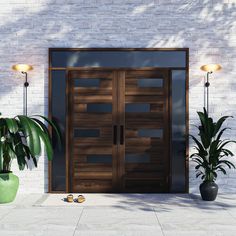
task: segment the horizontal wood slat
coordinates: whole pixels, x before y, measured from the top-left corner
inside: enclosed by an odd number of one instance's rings
[[[73,124],[75,128],[79,128],[81,127],[90,129],[88,128],[111,128],[107,126],[107,124],[108,126],[107,121],[101,120],[97,120],[97,121],[92,123],[86,122],[85,118],[84,120],[77,120],[72,123]]]
[[[111,71],[94,71],[90,70],[86,71],[78,71],[72,70],[71,72],[70,70],[68,74],[71,79],[76,79],[83,78],[87,79],[94,78],[111,79],[113,78],[113,73],[112,69]]]
[[[110,113],[98,113],[92,112],[94,113],[90,112],[92,113],[74,113],[74,120],[81,119],[82,121],[82,119],[86,120],[90,120],[94,122],[95,117],[96,117],[96,121],[100,119],[105,120],[111,121],[112,117],[112,114]],[[111,126],[112,125],[108,123],[107,126]]]
[[[126,192],[135,193],[147,193],[157,192],[161,193],[168,192],[168,188],[165,180],[163,179],[153,179],[155,180],[149,179],[144,180],[138,179],[127,179],[125,182],[125,186]]]
[[[131,95],[127,95],[126,98],[125,102],[128,103],[145,103],[160,104],[164,104],[165,101],[164,96],[157,96],[153,95],[151,96],[139,95],[135,96]]]
[[[147,77],[149,78],[153,77],[154,78],[160,77],[161,78],[166,78],[168,75],[168,71],[163,69],[164,70],[159,69],[157,70],[148,70],[150,71],[140,70],[137,71],[133,70],[134,71],[130,70],[129,70],[127,74],[126,72],[126,79],[129,80],[131,78],[138,78],[142,77],[147,78]]]
[[[150,104],[151,112],[164,112],[164,104]]]
[[[126,87],[125,95],[127,96],[128,95],[140,95],[140,94],[148,96],[152,95],[157,96],[164,97],[164,93],[163,89],[155,88],[140,88]]]
[[[136,172],[128,172],[126,173],[126,177],[124,178],[129,179],[140,179],[144,180],[149,179],[163,179],[165,178],[163,174],[163,172],[143,172],[140,171]]]
[[[110,146],[93,146],[89,145],[87,146],[83,146],[81,145],[76,147],[76,146],[75,144],[74,151],[73,150],[74,154],[74,155],[91,154],[112,154],[112,147]]]
[[[112,90],[111,86],[110,88],[89,88],[75,87],[74,90],[74,95],[75,97],[81,95],[89,96],[93,96],[94,94],[99,95],[112,95]]]
[[[162,140],[158,138],[154,138],[150,139],[151,138],[147,138],[141,137],[143,138],[134,138],[126,139],[126,146],[136,146],[140,145],[147,146],[162,146],[164,144]]]
[[[74,102],[75,104],[80,103],[87,103],[85,104],[90,103],[111,103],[112,101],[112,95],[93,95],[89,96],[83,95],[74,95]]]
[[[88,137],[90,138],[86,137],[87,138],[83,137],[84,138],[78,138],[74,139],[74,145],[77,146],[82,146],[86,145],[93,146],[107,146],[112,145],[112,140],[109,138],[98,138]]]
[[[112,172],[103,172],[105,171],[101,172],[102,171],[97,172],[93,171],[95,172],[83,172],[79,171],[79,168],[78,171],[75,167],[74,178],[79,179],[111,179],[112,177]]]
[[[74,165],[75,169],[76,169],[80,172],[112,172],[112,166],[111,164],[95,163],[94,164],[90,163],[82,163],[80,162],[76,163],[75,161]]]
[[[140,119],[137,121],[134,120],[132,123],[132,120],[128,121],[126,121],[125,125],[127,130],[128,129],[133,129],[138,126],[141,128],[153,129],[151,128],[155,127],[155,129],[162,129],[164,123],[160,121],[156,121],[155,126],[150,121],[150,119]]]
[[[161,144],[159,145],[153,146],[155,145],[144,145],[140,146],[134,145],[134,143],[133,141],[133,145],[126,145],[125,149],[126,153],[152,153],[156,154],[154,153],[160,154],[160,155],[164,153],[164,152],[163,148]]]
[[[128,172],[132,173],[133,171],[136,172],[141,172],[139,171],[148,172],[158,171],[162,172],[164,168],[164,164],[158,163],[143,164],[139,163],[131,163],[133,164],[129,163],[131,164],[126,164],[125,169]]]
[[[132,119],[132,121],[131,122],[135,120],[136,121],[140,119],[149,119],[151,120],[152,118],[154,123],[157,119],[158,120],[164,121],[163,112],[147,112],[149,113],[143,112],[144,113],[138,112],[133,112],[131,113],[126,113],[126,119]]]
[[[100,180],[80,180],[74,179],[76,180],[73,186],[74,193],[75,192],[79,192],[79,193],[83,192],[88,193],[93,192],[91,193],[102,192],[112,192],[112,181]]]

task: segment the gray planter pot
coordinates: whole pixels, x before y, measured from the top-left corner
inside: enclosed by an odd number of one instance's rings
[[[218,191],[218,185],[214,182],[204,182],[199,186],[201,187],[199,187],[202,199],[202,200],[207,201],[214,201],[216,199]]]

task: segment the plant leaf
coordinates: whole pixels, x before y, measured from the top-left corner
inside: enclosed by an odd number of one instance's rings
[[[231,128],[223,128],[219,133],[216,138],[216,140],[220,140],[221,137],[225,130],[226,130]]]
[[[58,130],[56,123],[55,125],[54,122],[53,122],[44,116],[38,115],[35,116],[38,117],[39,117],[43,119],[50,125],[51,125],[51,126],[56,133],[58,140],[58,141],[60,145],[62,141],[60,140],[62,140],[61,137],[61,133],[59,132],[59,128]]]
[[[2,172],[3,168],[3,145],[1,141],[0,142],[0,172]]]
[[[53,156],[53,150],[49,136],[40,129],[38,125],[36,128],[37,128],[38,133],[41,140],[45,146],[46,152],[47,154],[48,160],[52,160]]]
[[[5,118],[6,123],[9,131],[14,134],[18,131],[18,127],[17,123],[15,119],[7,118]]]
[[[25,133],[26,139],[31,153],[35,156],[36,156],[40,155],[41,151],[41,145],[37,127],[36,123],[35,123],[29,118],[25,116],[17,116],[20,122],[20,124],[23,128],[23,133]]]
[[[215,128],[213,135],[214,136],[217,134],[225,120],[230,117],[233,117],[231,116],[225,116],[221,117],[216,123]]]

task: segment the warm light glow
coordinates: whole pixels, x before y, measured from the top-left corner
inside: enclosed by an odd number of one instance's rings
[[[204,65],[199,68],[202,70],[208,72],[214,72],[222,69],[221,65],[217,64],[206,64],[208,65]]]
[[[31,65],[25,64],[15,64],[17,65],[13,65],[12,68],[14,70],[22,72],[26,72],[34,69],[33,68]]]

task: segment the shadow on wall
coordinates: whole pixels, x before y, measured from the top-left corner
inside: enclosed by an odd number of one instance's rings
[[[171,1],[151,1],[140,1],[134,4],[129,3],[119,4],[114,3],[106,4],[100,0],[96,0],[97,6],[84,1],[67,1],[67,4],[57,4],[57,1],[50,1],[40,2],[27,8],[22,4],[16,4],[16,8],[13,8],[11,21],[7,22],[8,18],[2,15],[2,26],[0,30],[4,38],[4,42],[8,42],[13,47],[2,50],[3,55],[7,53],[7,58],[11,64],[23,61],[29,63],[33,62],[36,66],[33,74],[32,83],[36,83],[39,71],[37,66],[42,67],[39,62],[43,61],[44,64],[45,90],[47,90],[47,65],[45,62],[48,47],[190,47],[190,70],[192,76],[190,80],[190,88],[197,86],[202,82],[199,67],[202,63],[206,63],[212,61],[216,61],[224,65],[227,63],[227,73],[232,72],[234,67],[233,59],[235,51],[232,42],[234,27],[235,15],[234,10],[236,10],[235,4],[214,3],[210,0],[200,1],[188,1],[184,5],[179,2],[169,4]],[[2,96],[7,95],[14,86],[10,86],[2,91]],[[9,63],[3,72],[9,75]],[[11,74],[12,78],[9,80],[14,80],[15,74]],[[32,108],[32,111],[37,112],[37,108]],[[44,103],[47,104],[47,98]]]
[[[9,113],[9,103],[16,112],[21,109],[20,93],[15,85],[19,86],[20,82],[15,82],[15,75],[9,69],[12,64],[21,62],[33,64],[36,69],[30,74],[31,85],[29,92],[31,106],[29,110],[31,114],[40,112],[47,114],[47,109],[48,100],[47,96],[48,88],[47,56],[49,47],[181,47],[190,47],[190,123],[196,123],[196,115],[191,112],[202,107],[199,101],[199,96],[202,96],[202,75],[199,70],[200,65],[212,61],[222,64],[227,73],[224,77],[225,83],[218,87],[219,91],[215,90],[216,102],[212,101],[213,109],[219,114],[225,111],[229,112],[227,107],[218,106],[217,97],[220,92],[224,91],[219,100],[225,101],[232,98],[233,94],[232,88],[236,90],[236,85],[232,79],[236,72],[235,65],[235,30],[236,5],[232,3],[224,4],[219,1],[206,0],[200,1],[182,1],[142,0],[135,3],[115,1],[110,3],[100,0],[90,2],[84,1],[68,0],[65,5],[56,0],[39,1],[33,4],[24,4],[19,0],[19,4],[8,4],[2,5],[0,16],[1,22],[0,28],[1,40],[1,55],[0,59],[1,69],[0,79],[9,83],[1,83],[1,93],[0,106],[8,109],[1,109],[4,115]],[[236,116],[236,109],[230,109],[230,114]],[[236,128],[235,122],[228,125],[232,127],[234,132]],[[236,107],[236,102],[231,102],[231,106]],[[47,174],[45,170],[45,183],[47,183]],[[217,87],[221,82],[216,82]]]

